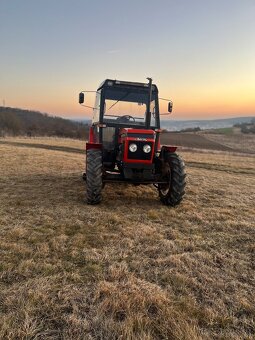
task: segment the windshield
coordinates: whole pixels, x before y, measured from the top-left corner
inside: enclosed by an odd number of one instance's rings
[[[143,90],[117,89],[105,89],[105,97],[104,120],[106,122],[111,122],[109,121],[126,123],[144,125],[145,123],[147,109],[148,95],[148,90]],[[150,109],[151,113],[155,112],[155,93],[152,93],[152,99]]]

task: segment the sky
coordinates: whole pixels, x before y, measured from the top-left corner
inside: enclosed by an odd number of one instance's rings
[[[96,90],[99,84],[106,78],[133,81],[146,82],[146,77],[152,77],[159,89],[160,97],[171,98],[174,104],[171,119],[208,119],[255,115],[255,0],[96,0],[0,0],[0,105],[30,109],[64,117],[75,118],[90,117],[91,111],[78,105],[78,93],[82,90]],[[86,104],[93,106],[94,94],[89,94],[86,98]]]

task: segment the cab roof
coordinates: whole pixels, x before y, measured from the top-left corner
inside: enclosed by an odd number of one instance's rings
[[[96,90],[98,91],[102,89],[103,88],[110,88],[114,87],[115,88],[126,87],[143,88],[148,88],[148,83],[133,82],[127,81],[123,81],[110,79],[106,79],[100,84],[98,89]],[[152,84],[152,90],[158,92],[158,89],[156,85],[154,84]]]

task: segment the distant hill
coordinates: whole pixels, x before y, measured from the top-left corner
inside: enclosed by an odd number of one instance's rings
[[[211,129],[225,128],[232,127],[237,124],[247,124],[251,122],[255,117],[239,117],[223,119],[207,120],[173,120],[170,115],[168,119],[161,119],[161,128],[165,129],[169,131],[177,131],[193,129],[191,130],[198,128],[202,130]],[[71,119],[76,122],[80,122],[91,125],[91,120],[87,118],[87,119],[78,119]]]
[[[246,123],[250,123],[255,117],[237,117],[233,118],[222,119],[208,120],[185,120],[181,121],[177,120],[173,120],[170,118],[167,120],[162,120],[161,123],[161,127],[169,131],[178,131],[188,129],[200,128],[201,130],[212,129],[224,128],[233,127],[234,125]]]
[[[32,136],[53,136],[75,138],[84,139],[88,137],[88,131],[89,129],[88,124],[81,122],[76,122],[71,120],[65,119],[58,117],[51,116],[45,113],[34,111],[20,109],[7,107],[0,107],[0,136],[15,136],[19,135]]]
[[[91,124],[91,120],[87,119],[66,119],[50,115],[36,111],[25,110],[16,108],[4,107],[0,107],[0,136],[15,136],[19,135],[34,136],[53,136],[86,139],[88,138],[89,125]],[[181,121],[169,119],[161,121],[161,127],[169,131],[175,131],[195,129],[200,128],[197,130],[215,129],[232,127],[235,125],[249,124],[255,117],[239,117],[235,118],[210,120],[185,120]]]

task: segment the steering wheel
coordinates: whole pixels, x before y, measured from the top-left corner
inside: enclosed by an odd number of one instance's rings
[[[132,119],[135,123],[135,118],[133,116],[129,115],[124,115],[122,116],[117,119],[119,121],[123,121],[121,120],[126,121],[124,120],[130,121]]]

